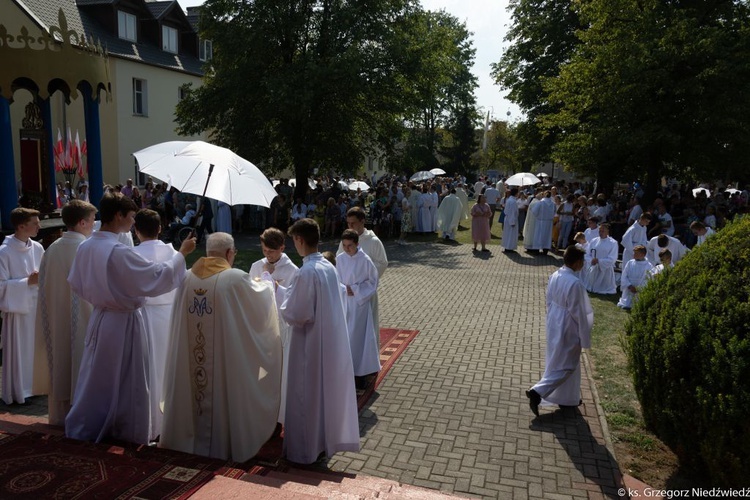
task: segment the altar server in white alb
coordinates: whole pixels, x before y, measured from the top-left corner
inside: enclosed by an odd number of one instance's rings
[[[551,197],[551,191],[546,191],[540,202],[530,205],[529,209],[533,214],[535,219],[534,228],[534,240],[531,248],[542,251],[545,255],[551,247],[552,239],[553,222],[557,208]]]
[[[288,286],[296,275],[299,269],[284,252],[285,248],[285,234],[277,228],[268,228],[260,235],[261,247],[264,257],[252,264],[249,272],[250,278],[256,280],[265,279],[283,286]],[[281,400],[279,409],[278,422],[284,424],[287,382],[287,371],[289,360],[289,348],[291,333],[291,326],[279,315],[279,329],[283,350],[283,360],[281,390]],[[276,300],[277,311],[281,304],[282,296]]]
[[[164,417],[159,446],[194,454],[239,462],[250,460],[271,436],[276,426],[280,399],[282,359],[282,349],[272,283],[252,280],[246,272],[232,268],[236,253],[233,238],[228,233],[215,232],[208,237],[206,245],[207,256],[198,260],[187,274],[184,283],[178,290],[172,314],[173,319],[165,374]]]
[[[505,201],[504,213],[505,217],[503,223],[502,245],[506,253],[511,253],[516,252],[518,242],[519,230],[518,215],[519,213],[517,200],[518,188],[514,187],[510,189],[510,195]]]
[[[365,228],[365,221],[366,215],[364,211],[361,207],[353,207],[347,211],[346,218],[348,229],[353,229],[359,236],[359,246],[370,258],[378,271],[378,279],[382,281],[382,277],[388,266],[388,261],[384,246],[382,242],[373,231]],[[376,331],[379,332],[380,328],[379,317],[379,304],[378,293],[376,292],[371,299],[374,323]],[[337,256],[343,253],[343,246],[340,244],[336,253]]]
[[[463,206],[461,200],[457,195],[455,189],[451,189],[450,194],[443,199],[437,210],[437,228],[441,236],[445,239],[455,240],[457,230],[463,214]]]
[[[546,297],[547,314],[546,319],[546,342],[545,369],[542,379],[526,392],[531,410],[535,415],[539,416],[539,405],[579,406],[581,398],[580,383],[581,379],[580,356],[582,349],[590,348],[594,315],[585,287],[576,274],[583,268],[584,254],[577,246],[569,246],[565,251],[563,256],[564,266],[550,276]]]
[[[80,245],[68,278],[73,292],[93,305],[93,312],[88,326],[83,356],[72,407],[65,421],[66,437],[97,442],[109,437],[146,445],[152,435],[150,395],[153,375],[149,355],[150,344],[141,309],[145,302],[145,297],[155,297],[168,292],[181,284],[185,275],[185,257],[195,249],[195,238],[185,238],[178,253],[169,261],[162,263],[149,262],[129,247],[118,241],[118,234],[129,231],[134,223],[134,217],[138,208],[132,200],[118,193],[105,195],[100,202],[101,229]]]
[[[381,370],[379,350],[379,332],[375,330],[370,299],[377,289],[378,283],[377,270],[371,260],[358,245],[359,238],[355,230],[345,230],[342,236],[342,243],[345,252],[337,257],[336,266],[341,282],[346,288],[346,305],[345,309],[354,373],[357,378],[359,388],[363,388],[364,381],[360,378],[377,373]]]
[[[647,226],[650,224],[652,217],[650,213],[646,212],[641,215],[638,220],[631,225],[626,231],[621,239],[621,243],[623,247],[622,262],[625,264],[634,258],[634,249],[637,245],[641,245],[645,247],[648,243],[647,230]]]
[[[11,222],[15,230],[14,234],[6,237],[0,247],[0,311],[2,315],[2,399],[6,404],[24,403],[26,398],[34,395],[32,388],[33,382],[35,325],[38,291],[39,271],[44,250],[42,246],[31,238],[36,237],[41,226],[38,211],[20,207],[12,210],[10,216]]]
[[[150,344],[149,354],[151,363],[152,381],[150,388],[152,431],[151,439],[155,439],[159,435],[163,415],[160,406],[162,395],[171,321],[171,313],[175,298],[176,290],[171,290],[167,293],[154,297],[146,297],[141,310]],[[148,209],[140,209],[135,216],[135,233],[141,243],[133,249],[146,260],[154,263],[169,262],[178,253],[171,244],[162,242],[158,239],[161,231],[161,217],[156,211]]]
[[[647,249],[642,245],[637,245],[633,250],[634,254],[634,258],[628,261],[623,268],[620,287],[622,292],[622,295],[617,305],[624,309],[631,309],[637,300],[640,289],[645,285],[649,278],[653,267],[646,257]]]
[[[614,270],[618,255],[618,242],[609,236],[609,226],[606,222],[599,225],[599,236],[589,243],[588,249],[589,261],[590,266],[586,276],[586,289],[591,292],[599,294],[617,294],[617,287]]]
[[[48,394],[48,412],[50,425],[63,426],[67,414],[70,410],[84,347],[85,335],[92,308],[91,304],[72,293],[67,278],[79,245],[92,235],[97,208],[88,202],[73,199],[62,208],[61,215],[67,229],[62,236],[49,246],[42,259],[39,277],[39,301],[37,309],[34,375],[34,394]]]
[[[318,224],[313,219],[300,219],[288,230],[304,263],[296,277],[285,292],[286,296],[280,310],[283,317],[292,327],[284,437],[284,456],[291,461],[304,464],[313,463],[322,456],[331,456],[339,451],[359,451],[358,413],[351,354],[338,275],[334,266],[317,251],[320,234]]]
[[[660,262],[659,256],[662,249],[669,249],[672,256],[671,263],[675,264],[678,262],[687,254],[688,250],[677,238],[663,234],[661,234],[650,239],[647,245],[647,259],[655,266],[659,264]]]

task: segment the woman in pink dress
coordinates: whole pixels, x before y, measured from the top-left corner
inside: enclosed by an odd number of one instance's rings
[[[486,203],[486,199],[484,195],[479,195],[477,202],[472,208],[471,212],[472,220],[472,238],[474,247],[472,251],[477,252],[477,243],[481,243],[481,252],[489,252],[485,244],[489,241],[491,237],[489,222],[492,212],[490,206]]]

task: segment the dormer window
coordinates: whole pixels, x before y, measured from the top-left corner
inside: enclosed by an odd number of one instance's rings
[[[208,61],[212,59],[212,40],[199,40],[199,59],[202,61]]]
[[[132,14],[122,11],[118,11],[118,34],[119,38],[133,42],[137,42],[136,16]]]
[[[171,27],[166,26],[162,26],[162,47],[163,51],[164,51],[176,54],[178,53],[178,31]]]

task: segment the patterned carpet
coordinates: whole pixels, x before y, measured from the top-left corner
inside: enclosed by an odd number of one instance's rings
[[[0,434],[0,498],[123,499],[185,499],[216,475],[238,478],[246,473],[265,475],[271,470],[283,471],[289,468],[281,459],[283,437],[278,436],[268,441],[255,458],[243,464],[208,458],[153,447],[120,442],[95,444],[29,431],[18,435]],[[362,410],[399,357],[419,332],[414,330],[381,329],[381,370],[365,389],[357,391],[358,409]]]

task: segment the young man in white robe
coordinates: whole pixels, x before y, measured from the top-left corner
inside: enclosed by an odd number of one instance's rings
[[[260,235],[261,247],[264,257],[251,265],[249,272],[250,278],[254,280],[265,279],[283,286],[288,286],[296,275],[299,269],[285,253],[285,234],[277,228],[268,228]],[[291,334],[291,326],[279,315],[279,329],[283,350],[283,358],[281,390],[281,398],[278,418],[278,422],[283,425],[284,421],[287,387],[287,372],[289,361],[289,349]],[[276,300],[275,307],[279,308],[282,300]]]
[[[650,213],[646,212],[641,215],[640,218],[629,227],[624,234],[621,240],[621,244],[623,247],[622,262],[625,264],[634,258],[634,248],[639,245],[644,246],[644,247],[648,244],[647,227],[650,224],[652,217]]]
[[[519,226],[518,215],[519,215],[517,198],[518,188],[514,187],[510,191],[510,195],[506,200],[504,210],[505,218],[503,224],[502,244],[505,253],[515,253],[518,242]]]
[[[92,235],[97,210],[95,206],[81,200],[72,200],[62,208],[62,219],[67,229],[62,236],[50,245],[43,256],[39,273],[39,296],[36,321],[34,376],[34,394],[48,394],[48,416],[50,425],[62,426],[70,409],[77,380],[84,347],[85,335],[92,308],[91,304],[72,293],[67,277],[80,244]]]
[[[699,221],[695,221],[690,224],[690,229],[693,234],[697,237],[697,242],[695,246],[698,246],[704,243],[708,237],[712,236],[716,232],[710,227],[706,226],[703,222]]]
[[[38,293],[39,271],[44,250],[41,244],[33,240],[37,235],[41,226],[38,211],[20,207],[11,210],[10,219],[15,230],[14,234],[6,237],[0,247],[0,311],[3,315],[1,335],[2,339],[2,399],[7,404],[24,403],[26,398],[34,395],[33,386],[35,326]]]
[[[344,252],[336,258],[336,267],[341,283],[346,287],[345,310],[355,381],[356,389],[364,389],[368,382],[367,378],[377,374],[381,370],[379,347],[379,332],[375,330],[370,298],[377,292],[378,278],[377,270],[371,260],[358,245],[359,237],[355,230],[346,229],[342,235],[342,244]]]
[[[151,263],[118,240],[118,234],[129,231],[134,223],[134,217],[138,208],[132,200],[118,194],[105,194],[100,203],[101,229],[80,245],[67,280],[74,293],[92,304],[93,310],[87,329],[85,346],[71,410],[65,420],[66,436],[71,438],[98,442],[108,437],[147,445],[152,434],[149,396],[153,377],[149,355],[150,344],[141,309],[145,302],[145,297],[155,297],[173,290],[182,283],[185,275],[185,257],[195,249],[195,237],[183,240],[179,253],[166,263]]]
[[[310,464],[325,456],[329,457],[339,451],[359,451],[359,426],[353,366],[339,279],[335,267],[318,252],[320,229],[313,219],[301,219],[288,230],[297,251],[303,258],[303,264],[296,277],[284,292],[285,299],[280,309],[281,315],[293,328],[290,344],[287,399],[283,448],[285,457],[292,462]]]
[[[580,356],[582,349],[590,349],[594,314],[585,287],[576,274],[583,268],[584,254],[577,246],[570,246],[565,251],[563,256],[564,266],[550,276],[546,297],[547,314],[546,319],[546,345],[545,370],[542,379],[526,392],[532,412],[538,417],[540,404],[549,405],[557,404],[563,407],[579,406],[581,399],[580,383],[581,379]]]
[[[440,204],[437,210],[437,227],[438,231],[445,240],[455,240],[457,231],[463,212],[463,207],[460,199],[457,195],[455,189],[451,189],[450,194],[447,195]]]
[[[468,220],[470,217],[470,211],[468,199],[468,195],[462,183],[459,183],[456,189],[456,194],[461,201],[462,205],[462,209],[461,220]]]
[[[377,237],[373,231],[365,229],[365,212],[359,207],[352,207],[347,213],[346,222],[349,229],[353,229],[359,236],[359,246],[370,258],[378,271],[378,280],[380,281],[388,265],[387,256],[382,241]],[[373,314],[374,325],[378,336],[378,344],[380,327],[379,318],[379,306],[378,293],[376,292],[371,299]],[[336,253],[338,257],[343,252],[343,246],[340,244]]]
[[[163,414],[161,410],[162,393],[164,382],[165,364],[167,358],[172,307],[175,300],[176,290],[171,290],[166,293],[155,297],[146,297],[145,302],[141,309],[150,345],[149,356],[151,364],[152,380],[150,387],[152,440],[158,436],[161,428]],[[171,243],[166,243],[158,239],[161,232],[161,217],[156,211],[148,209],[140,209],[135,216],[135,233],[141,243],[133,249],[146,260],[155,263],[161,263],[171,261],[177,252]]]
[[[422,193],[419,200],[419,220],[418,227],[419,232],[434,232],[432,225],[431,205],[432,201],[432,197],[427,184],[422,186]]]
[[[618,242],[609,236],[609,224],[602,222],[599,226],[599,237],[595,238],[589,245],[588,252],[590,265],[585,279],[586,289],[592,293],[603,294],[617,294],[617,287],[614,270],[618,255],[619,249]]]
[[[184,283],[178,290],[174,306],[164,384],[164,416],[159,447],[215,458],[243,462],[252,458],[271,436],[276,426],[281,392],[282,350],[273,283],[253,280],[245,271],[232,268],[236,253],[233,237],[227,233],[217,232],[209,236],[206,243],[207,256],[198,260],[187,274]]]
[[[552,238],[553,222],[557,208],[551,196],[551,191],[546,191],[540,202],[530,207],[530,211],[534,214],[535,220],[534,241],[533,248],[542,251],[542,253],[547,254],[552,245]]]
[[[650,239],[647,245],[647,258],[654,266],[659,264],[659,254],[662,249],[666,248],[670,250],[672,257],[671,262],[673,265],[680,261],[687,253],[688,249],[676,238],[664,234],[660,234]]]
[[[671,260],[671,251],[666,248],[662,248],[659,253],[660,264],[657,265],[652,268],[649,273],[649,278],[652,278],[668,269],[675,267]]]
[[[541,201],[542,194],[538,192],[535,197],[531,200],[527,209],[527,213],[523,231],[523,235],[524,247],[526,251],[535,251],[537,250],[534,245],[534,239],[536,227],[536,218],[533,207]]]
[[[625,264],[622,273],[620,286],[622,293],[620,300],[618,302],[618,307],[628,310],[631,309],[637,300],[639,291],[646,283],[654,266],[646,259],[646,248],[642,245],[637,245],[633,250],[634,257]]]
[[[411,192],[409,196],[409,202],[411,214],[412,228],[412,232],[422,232],[421,226],[420,215],[421,192],[417,187],[412,185],[411,188]]]

